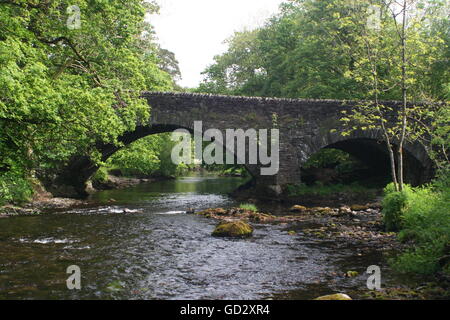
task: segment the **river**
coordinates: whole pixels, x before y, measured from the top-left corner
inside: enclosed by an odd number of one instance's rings
[[[243,183],[243,179],[206,176],[195,176],[135,186],[124,190],[102,191],[93,196],[93,204],[86,207],[38,215],[0,219],[0,299],[307,299],[336,292],[360,292],[365,289],[367,276],[363,271],[371,264],[386,266],[384,255],[377,251],[359,254],[350,246],[344,246],[329,240],[313,240],[299,232],[298,236],[289,235],[285,225],[256,225],[254,236],[249,239],[223,239],[210,236],[218,221],[183,213],[188,208],[202,209],[237,205],[227,194]],[[66,286],[66,268],[75,264],[81,268],[81,290],[68,290]],[[335,276],[350,270],[360,271],[361,275],[354,278]],[[383,285],[398,280],[385,276]],[[124,213],[124,209],[140,211]]]

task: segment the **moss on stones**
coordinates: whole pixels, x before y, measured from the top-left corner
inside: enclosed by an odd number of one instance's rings
[[[223,221],[216,227],[212,234],[213,236],[218,237],[235,237],[239,238],[248,237],[252,236],[253,232],[253,228],[248,224],[242,221]]]

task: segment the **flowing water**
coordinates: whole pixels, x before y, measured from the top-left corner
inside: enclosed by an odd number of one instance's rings
[[[187,208],[202,209],[237,205],[227,194],[243,183],[243,179],[200,176],[140,185],[126,189],[100,192],[92,198],[96,203],[87,207],[33,216],[14,217],[0,220],[0,299],[243,299],[310,299],[322,294],[365,289],[367,277],[364,272],[370,264],[386,265],[382,253],[370,251],[357,255],[355,249],[327,240],[313,240],[300,233],[295,237],[288,235],[289,226],[275,225],[256,225],[254,237],[239,240],[215,238],[210,235],[218,221],[184,213]],[[66,268],[75,264],[81,268],[81,290],[68,290],[66,286]],[[350,270],[361,271],[361,276],[350,279],[335,276]],[[384,277],[384,283],[396,280]]]

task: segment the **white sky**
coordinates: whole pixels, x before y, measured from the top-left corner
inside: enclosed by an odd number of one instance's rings
[[[209,65],[213,63],[213,56],[225,52],[227,47],[223,42],[236,31],[240,31],[246,28],[250,29],[263,24],[266,19],[278,11],[278,6],[284,0],[157,0],[161,8],[159,15],[151,15],[148,19],[156,29],[156,34],[162,47],[174,52],[179,63],[183,79],[178,83],[185,87],[196,87],[202,79],[201,72]]]

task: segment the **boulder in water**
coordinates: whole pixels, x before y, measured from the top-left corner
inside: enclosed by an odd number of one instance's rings
[[[313,300],[351,300],[353,299],[349,296],[345,294],[339,293],[335,294],[329,295],[319,297]]]
[[[239,238],[252,236],[253,232],[253,228],[247,223],[243,221],[224,221],[219,224],[213,232],[211,236],[222,237],[235,237]]]
[[[290,210],[292,212],[303,212],[307,211],[307,208],[303,206],[299,205],[297,205],[293,206]]]

